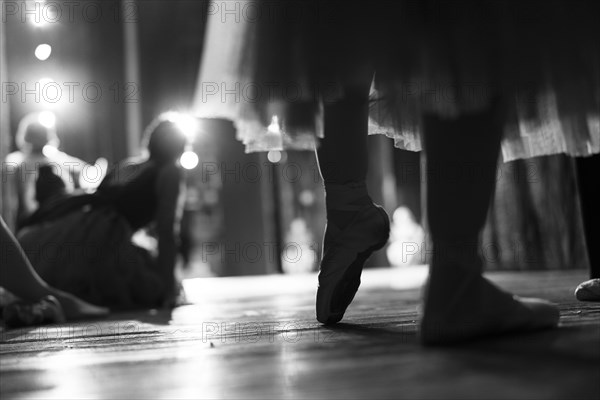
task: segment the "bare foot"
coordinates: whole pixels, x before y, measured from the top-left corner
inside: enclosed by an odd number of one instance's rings
[[[75,296],[65,292],[55,289],[53,293],[60,303],[64,311],[65,316],[68,321],[76,320],[102,318],[106,317],[110,312],[108,308],[94,305],[87,302]]]
[[[559,312],[556,306],[544,300],[532,298],[520,298],[503,291],[477,273],[461,274],[454,268],[455,276],[445,282],[439,280],[431,282],[426,295],[424,314],[421,320],[421,339],[424,344],[449,344],[487,336],[493,336],[510,333],[526,332],[556,327],[559,319]]]
[[[26,327],[50,324],[65,323],[65,317],[64,312],[60,303],[54,296],[49,295],[43,297],[36,301],[32,302],[28,302],[20,300],[11,303],[5,306],[3,310],[2,317],[7,327],[14,328]]]

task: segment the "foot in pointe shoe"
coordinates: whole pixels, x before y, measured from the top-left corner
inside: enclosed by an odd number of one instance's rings
[[[108,308],[94,305],[66,292],[57,290],[54,295],[61,305],[67,320],[71,321],[89,319],[95,319],[107,317],[110,311]]]
[[[504,292],[480,275],[475,275],[465,279],[452,290],[446,290],[447,293],[433,293],[429,287],[426,301],[424,314],[421,320],[420,337],[423,344],[430,345],[442,345],[463,342],[468,340],[492,336],[529,332],[557,327],[559,319],[559,312],[557,306],[543,299],[529,298],[523,298]]]
[[[389,237],[390,225],[388,215],[382,207],[371,203],[360,210],[345,229],[341,230],[328,221],[325,233],[322,257],[318,279],[319,283],[316,302],[316,312],[318,321],[325,324],[334,324],[341,320],[347,308],[352,301],[360,285],[360,279],[363,267],[365,263],[374,251],[378,250],[385,246]]]
[[[600,302],[600,278],[591,279],[582,283],[576,288],[575,293],[575,297],[580,301],[589,301]]]

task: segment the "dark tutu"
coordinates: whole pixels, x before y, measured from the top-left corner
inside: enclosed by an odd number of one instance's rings
[[[333,1],[240,1],[240,18],[225,18],[220,13],[210,16],[196,107],[201,116],[230,118],[236,121],[240,138],[250,151],[290,148],[310,149],[316,144],[315,137],[322,135],[322,105],[344,96],[343,87],[349,87],[367,70],[374,70],[369,131],[393,137],[398,147],[416,151],[421,149],[420,135],[423,115],[430,113],[451,117],[483,109],[500,96],[507,106],[503,152],[504,160],[559,153],[581,156],[600,152],[600,26],[597,22],[600,9],[597,1],[572,1],[436,0],[349,2]]]
[[[126,219],[109,206],[87,206],[73,211],[60,218],[30,226],[20,231],[18,239],[35,269],[48,284],[78,296],[91,303],[110,307],[114,309],[129,309],[153,307],[159,306],[165,297],[166,288],[156,272],[153,259],[148,252],[132,243],[132,230]]]

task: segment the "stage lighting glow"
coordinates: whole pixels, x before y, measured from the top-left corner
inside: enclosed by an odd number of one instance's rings
[[[301,192],[299,196],[299,200],[302,205],[306,207],[308,207],[312,206],[315,202],[315,195],[313,191],[308,189],[306,189]]]
[[[42,89],[47,85],[50,84],[55,83],[55,81],[53,79],[46,77],[39,79],[39,83]]]
[[[38,118],[38,122],[44,126],[49,129],[54,128],[56,124],[56,118],[55,114],[49,111],[44,111],[39,114]]]
[[[180,159],[181,166],[185,169],[190,170],[195,169],[199,162],[199,158],[198,156],[194,151],[188,150],[183,153]]]
[[[57,23],[60,19],[62,15],[62,10],[60,5],[55,2],[47,3],[47,0],[35,0],[26,2],[29,4],[22,6],[26,8],[23,13],[31,25],[38,28],[44,27],[53,23]]]
[[[271,123],[268,127],[268,132],[277,134],[281,133],[280,127],[279,124],[278,116],[273,116],[272,119]]]
[[[49,158],[53,158],[55,156],[59,153],[59,151],[55,146],[49,145],[45,145],[42,150],[43,155]]]
[[[47,60],[50,56],[52,52],[52,48],[50,45],[46,44],[42,44],[38,45],[35,51],[35,55],[39,60],[43,61]]]
[[[277,163],[281,161],[282,157],[282,153],[280,151],[274,150],[272,150],[268,152],[267,156],[268,160],[272,163]]]
[[[176,124],[179,129],[184,133],[190,142],[193,142],[195,138],[199,128],[199,123],[198,119],[189,114],[182,113],[176,112],[170,112],[168,115],[168,120]]]
[[[29,21],[33,26],[38,27],[42,27],[48,24],[48,22],[43,18],[37,17],[37,21],[35,16],[29,18]]]

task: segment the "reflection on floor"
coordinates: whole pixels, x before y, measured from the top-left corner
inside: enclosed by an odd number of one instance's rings
[[[114,316],[110,320],[2,332],[0,347],[0,398],[237,398],[368,398],[531,399],[600,398],[600,305],[575,302],[572,290],[585,276],[585,272],[490,273],[495,282],[522,295],[543,295],[559,303],[561,307],[561,328],[555,331],[486,340],[452,348],[423,348],[417,343],[416,324],[419,287],[426,276],[423,268],[370,270],[365,273],[362,288],[342,324],[335,328],[325,328],[314,321],[315,275],[234,278],[214,278],[186,282],[185,286],[192,305],[180,307],[171,313],[156,311]]]

